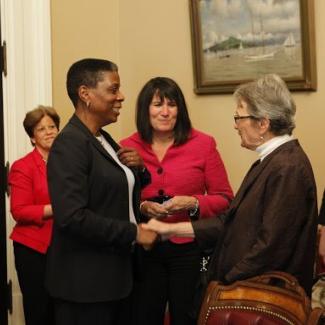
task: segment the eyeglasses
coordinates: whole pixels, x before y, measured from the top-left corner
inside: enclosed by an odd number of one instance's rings
[[[250,115],[243,116],[235,115],[233,117],[236,124],[238,120],[243,119],[249,118],[252,119],[258,119],[257,117]]]

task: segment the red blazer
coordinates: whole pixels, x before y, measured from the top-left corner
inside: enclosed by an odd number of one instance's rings
[[[224,165],[219,153],[216,148],[216,143],[213,137],[197,130],[192,129],[188,140],[183,144],[179,146],[172,146],[167,150],[166,154],[160,163],[152,150],[151,145],[142,141],[138,133],[136,133],[120,142],[124,146],[136,148],[142,157],[147,168],[151,174],[151,183],[142,189],[141,200],[146,200],[159,195],[167,195],[172,197],[178,195],[187,195],[196,197],[199,201],[200,213],[200,218],[209,218],[219,215],[227,209],[233,197],[233,193],[230,185]],[[189,221],[188,213],[179,213],[167,218],[165,222],[170,222]],[[192,239],[178,238],[173,238],[171,241],[180,243],[192,241]]]
[[[24,157],[14,162],[9,173],[10,197],[10,201],[11,213],[16,222],[16,224],[10,236],[12,240],[31,248],[41,253],[46,253],[51,239],[52,227],[53,220],[43,220],[44,210],[44,206],[50,203],[47,181],[46,169],[46,165],[36,147],[32,152],[28,154]]]

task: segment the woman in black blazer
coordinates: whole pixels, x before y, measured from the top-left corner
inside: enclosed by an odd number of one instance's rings
[[[123,316],[129,314],[124,309],[132,287],[132,251],[135,242],[145,245],[151,245],[157,236],[152,231],[144,230],[137,225],[141,176],[144,183],[149,179],[141,159],[133,149],[120,149],[118,145],[102,127],[117,121],[124,97],[120,90],[120,82],[117,66],[110,61],[95,59],[85,59],[72,64],[67,75],[67,88],[68,94],[75,108],[75,113],[54,142],[48,161],[48,174],[49,190],[54,213],[53,239],[49,251],[46,284],[50,293],[55,299],[55,316],[57,325],[93,325],[124,324]],[[122,164],[121,160],[129,166]]]

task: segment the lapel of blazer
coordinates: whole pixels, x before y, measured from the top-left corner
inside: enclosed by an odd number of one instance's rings
[[[70,120],[70,122],[83,132],[89,139],[89,140],[100,153],[115,164],[119,168],[121,168],[117,162],[114,159],[105,149],[96,138],[90,131],[81,121],[78,117],[74,114]],[[116,152],[119,148],[119,146],[112,138],[108,133],[101,129],[100,132],[105,138],[113,148]]]
[[[32,157],[35,164],[39,170],[41,174],[45,175],[46,177],[46,163],[44,162],[42,157],[38,150],[35,148],[32,152]]]
[[[258,177],[266,167],[272,160],[274,156],[276,156],[278,152],[290,146],[296,146],[299,142],[296,140],[292,140],[281,145],[263,159],[263,161],[259,163],[255,162],[253,164],[247,173],[238,191],[237,192],[235,197],[230,206],[228,211],[230,216],[234,214],[237,208],[248,191],[258,178]],[[227,219],[227,221],[231,219],[231,217]]]
[[[105,131],[101,129],[100,132],[112,147],[116,152],[121,148],[119,144],[114,141],[114,140],[110,135],[110,134]],[[133,173],[137,179],[138,175],[136,171],[136,167],[128,167]],[[103,147],[100,143],[100,147],[103,149]],[[107,153],[105,149],[104,150]],[[97,140],[96,138],[95,140]],[[98,144],[98,141],[97,142]]]
[[[121,148],[119,144],[115,142],[113,138],[110,135],[110,134],[105,131],[101,129],[100,132],[112,147],[116,152]],[[137,168],[135,167],[128,167],[133,173],[137,179],[138,176],[138,173],[136,172]],[[104,146],[100,145],[101,149],[103,149],[103,147]],[[105,149],[103,150],[107,153]],[[98,141],[97,142],[98,144]]]
[[[246,193],[253,183],[254,183],[258,176],[264,168],[265,164],[264,163],[265,161],[260,162],[260,160],[256,160],[258,161],[254,162],[245,176],[242,183],[235,196],[235,197],[230,206],[229,211],[230,214],[233,214],[241,202]]]

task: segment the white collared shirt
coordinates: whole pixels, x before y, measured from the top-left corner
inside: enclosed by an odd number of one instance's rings
[[[277,148],[283,144],[294,139],[292,135],[291,135],[285,134],[287,135],[277,136],[269,140],[263,144],[257,147],[255,150],[258,154],[261,161],[268,155],[272,152]]]

